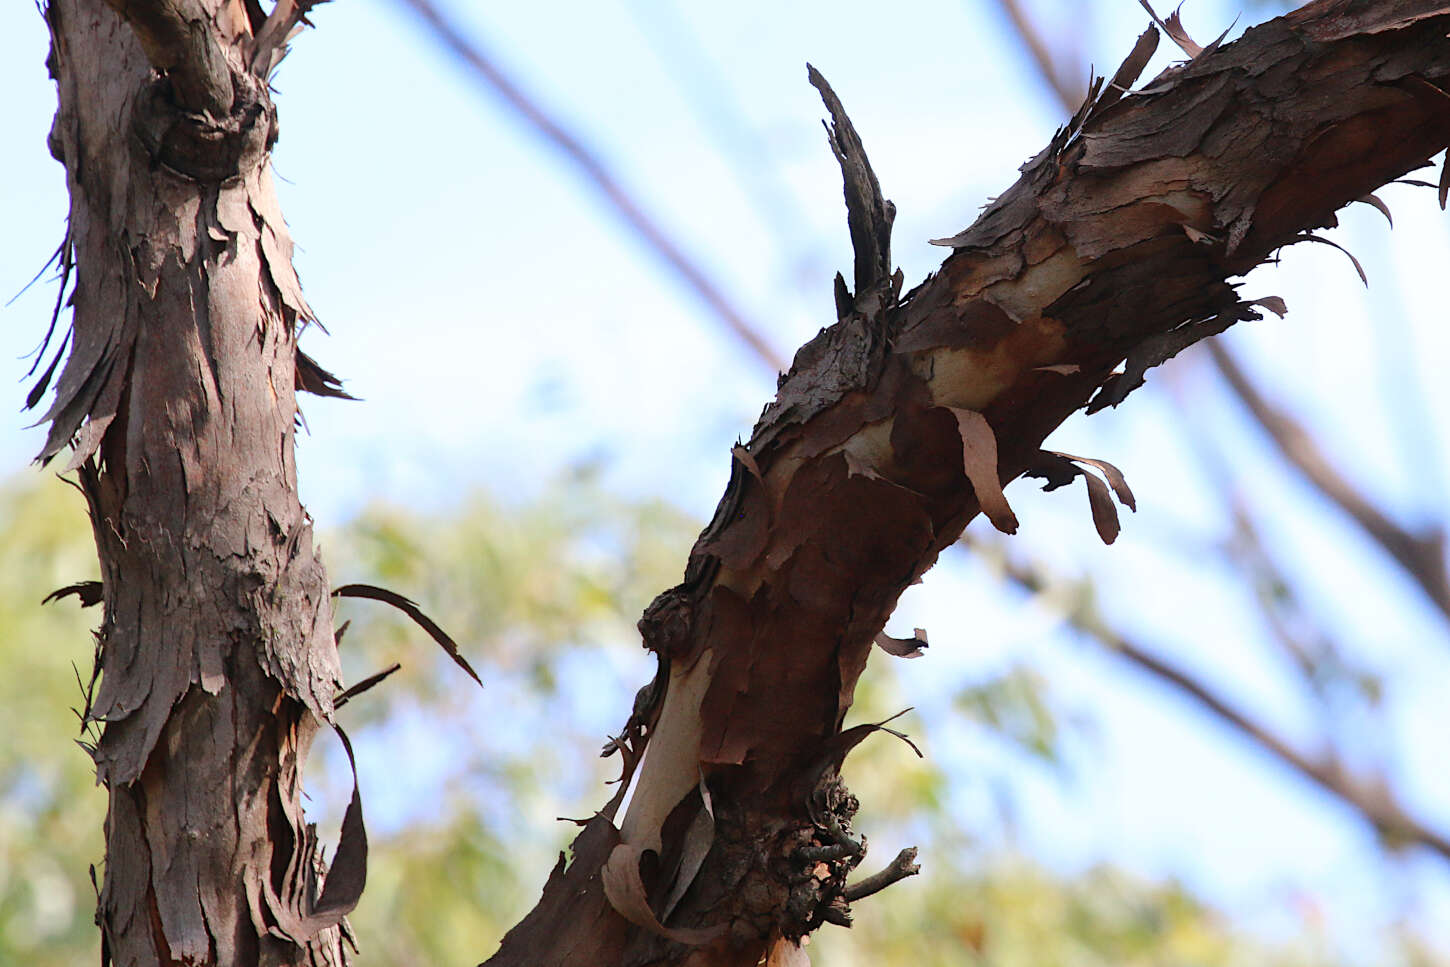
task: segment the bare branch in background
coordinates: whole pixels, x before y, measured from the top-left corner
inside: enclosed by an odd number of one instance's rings
[[[1325,729],[1324,743],[1334,742],[1341,710],[1332,707],[1331,682],[1351,681],[1362,697],[1378,691],[1378,679],[1348,660],[1332,632],[1303,604],[1286,572],[1280,566],[1259,533],[1251,504],[1230,470],[1231,462],[1216,446],[1206,426],[1193,426],[1200,413],[1191,405],[1182,378],[1171,372],[1163,384],[1190,427],[1181,437],[1197,461],[1199,471],[1232,515],[1233,528],[1227,551],[1257,595],[1260,613],[1273,639],[1317,701]]]
[[[469,38],[429,0],[398,0],[416,13],[434,36],[472,76],[524,120],[540,136],[572,163],[596,192],[603,197],[634,234],[685,284],[739,340],[776,372],[787,368],[781,355],[711,277],[660,224],[653,219],[594,150],[537,103],[496,62],[476,40]]]
[[[811,230],[812,218],[782,172],[773,143],[741,108],[734,94],[733,74],[725,73],[689,23],[673,5],[637,0],[625,5],[639,31],[707,137],[711,139],[734,172],[739,185],[761,223],[775,239],[792,284],[800,291],[813,295],[825,270],[822,254]]]
[[[1210,340],[1207,347],[1215,366],[1243,405],[1276,446],[1283,458],[1315,488],[1350,518],[1402,568],[1443,616],[1450,620],[1450,577],[1446,570],[1444,533],[1438,530],[1416,535],[1395,522],[1333,467],[1313,438],[1297,420],[1268,401],[1253,384],[1226,348]]]
[[[1293,589],[1291,583],[1263,542],[1244,495],[1236,493],[1230,498],[1234,523],[1234,545],[1230,550],[1245,569],[1259,599],[1259,609],[1276,644],[1300,675],[1308,690],[1317,701],[1326,732],[1332,734],[1339,720],[1332,685],[1337,681],[1352,680],[1361,696],[1367,695],[1371,687],[1378,691],[1378,679],[1346,660],[1344,651],[1329,631],[1314,619]]]
[[[1048,47],[1044,38],[1032,22],[1018,0],[998,0],[998,4],[1032,58],[1042,79],[1053,92],[1061,106],[1070,116],[1083,101],[1087,93],[1085,86],[1081,82],[1068,79],[1059,67],[1056,57]]]
[[[1333,751],[1313,758],[1297,750],[1293,745],[1244,712],[1197,678],[1156,656],[1152,651],[1107,625],[1089,604],[1066,609],[1064,617],[1085,639],[1195,699],[1198,705],[1352,808],[1390,840],[1420,844],[1450,861],[1450,839],[1411,816],[1379,778],[1371,781],[1352,775]],[[1022,563],[1003,553],[998,556],[1005,577],[1024,591],[1036,594],[1064,585],[1038,565]],[[963,542],[979,548],[983,542],[964,536]],[[1087,601],[1086,595],[1076,595],[1079,600]]]

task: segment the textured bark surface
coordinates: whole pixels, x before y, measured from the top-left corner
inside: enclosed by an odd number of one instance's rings
[[[831,144],[842,162],[856,263],[856,293],[837,280],[838,321],[801,349],[745,448],[736,448],[733,476],[715,516],[694,547],[683,583],[657,598],[640,623],[647,645],[660,656],[660,674],[639,700],[617,748],[637,785],[622,818],[618,797],[582,830],[569,863],[562,855],[537,908],[508,935],[490,965],[745,965],[792,960],[795,937],[844,914],[845,880],[861,856],[848,824],[855,805],[835,774],[842,757],[873,727],[840,728],[871,648],[899,596],[982,509],[1004,531],[1016,524],[999,484],[1032,472],[1057,485],[1093,467],[1039,450],[1046,435],[1076,409],[1116,405],[1157,364],[1191,343],[1258,314],[1229,281],[1333,219],[1337,208],[1418,167],[1450,142],[1450,5],[1412,0],[1327,0],[1255,28],[1234,44],[1211,48],[1126,96],[1158,36],[1150,30],[1113,84],[1103,86],[971,228],[944,242],[954,250],[936,274],[905,296],[888,272],[890,209],[834,96],[820,83],[836,122]],[[1107,483],[1088,477],[1100,532],[1114,533]]]
[[[63,259],[74,270],[72,349],[58,381],[43,459],[69,454],[89,503],[101,564],[105,608],[97,660],[100,677],[86,714],[105,726],[92,756],[110,797],[99,913],[104,961],[125,965],[342,963],[341,919],[360,893],[365,846],[358,810],[323,895],[316,835],[303,819],[299,771],[315,732],[331,715],[340,677],[325,570],[316,556],[310,520],[298,501],[293,456],[296,375],[326,390],[321,371],[295,351],[297,331],[311,316],[291,264],[291,244],[266,167],[277,124],[263,75],[277,51],[253,38],[263,19],[223,0],[160,3],[51,0],[44,12],[52,32],[51,70],[60,91],[50,148],[66,167],[71,204]]]

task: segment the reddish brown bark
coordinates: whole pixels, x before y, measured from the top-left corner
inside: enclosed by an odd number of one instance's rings
[[[866,731],[840,729],[871,647],[902,590],[922,574],[984,504],[999,528],[1015,523],[995,484],[1035,471],[1057,482],[1080,470],[1039,450],[1046,435],[1073,411],[1116,404],[1151,365],[1257,311],[1239,300],[1230,280],[1334,217],[1337,208],[1418,167],[1450,143],[1450,4],[1326,0],[1253,29],[1238,42],[1203,53],[1126,97],[1110,84],[1090,102],[972,227],[947,242],[954,250],[939,272],[904,297],[887,274],[890,212],[841,113],[834,142],[843,167],[857,259],[855,295],[838,284],[839,321],[802,349],[736,463],[720,508],[692,552],[684,583],[659,597],[640,623],[647,644],[661,656],[661,674],[637,704],[624,745],[628,772],[648,747],[625,815],[612,803],[581,832],[571,864],[561,858],[537,908],[508,935],[490,964],[632,964],[753,965],[778,944],[841,916],[844,881],[857,860],[848,828],[854,805],[834,774],[841,757]],[[1117,82],[1132,84],[1150,37]],[[710,847],[702,866],[688,860],[704,840]],[[685,892],[668,914],[666,897]]]

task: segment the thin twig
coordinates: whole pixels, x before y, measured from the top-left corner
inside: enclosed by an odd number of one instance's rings
[[[883,870],[847,886],[843,894],[844,899],[848,902],[854,902],[879,892],[901,880],[919,873],[920,867],[915,861],[918,851],[915,846],[900,851],[893,861]]]
[[[534,131],[567,158],[646,246],[760,359],[777,371],[785,369],[783,358],[699,264],[647,213],[593,149],[540,106],[519,84],[504,72],[476,39],[469,38],[429,0],[398,0],[414,11],[436,38],[482,84],[527,122]]]

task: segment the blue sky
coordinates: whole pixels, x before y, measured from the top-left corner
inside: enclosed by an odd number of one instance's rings
[[[303,400],[310,430],[298,454],[305,502],[325,529],[376,499],[443,509],[473,485],[520,499],[573,464],[595,462],[620,493],[664,496],[704,519],[728,475],[728,450],[773,392],[773,377],[633,240],[564,163],[467,79],[395,2],[350,0],[321,7],[276,77],[282,132],[275,163],[308,297],[332,335],[309,331],[303,345],[366,403]],[[785,355],[831,320],[830,276],[850,261],[838,173],[818,123],[823,108],[804,78],[807,59],[829,77],[859,128],[887,195],[898,205],[894,254],[912,285],[942,259],[925,241],[962,229],[1050,135],[1060,115],[988,2],[855,3],[713,5],[613,0],[592,4],[453,4],[465,24],[529,90],[599,150],[643,203],[734,296]],[[1450,873],[1421,856],[1387,867],[1363,823],[1170,694],[1074,641],[1048,609],[1024,609],[981,565],[956,556],[906,596],[892,628],[928,627],[934,648],[899,670],[944,763],[970,774],[997,754],[950,717],[952,687],[1026,657],[1048,672],[1063,703],[1091,711],[1100,738],[1074,753],[1080,780],[1069,788],[1019,769],[1024,843],[1048,862],[1069,869],[1107,858],[1148,873],[1179,876],[1238,916],[1271,932],[1292,928],[1300,893],[1318,896],[1352,946],[1414,896],[1416,921],[1450,925]],[[1227,519],[1186,438],[1205,437],[1319,614],[1388,670],[1395,788],[1419,814],[1450,829],[1450,770],[1445,770],[1447,632],[1356,532],[1290,476],[1191,355],[1149,376],[1151,386],[1117,411],[1069,422],[1053,439],[1058,448],[1115,461],[1142,501],[1113,548],[1099,545],[1078,488],[1045,495],[1022,483],[1007,491],[1025,525],[1013,545],[1072,575],[1093,574],[1104,612],[1293,737],[1308,739],[1319,726],[1265,639],[1250,598],[1215,549]],[[1445,520],[1447,398],[1443,268],[1450,256],[1445,219],[1428,192],[1390,187],[1395,231],[1369,206],[1353,206],[1334,236],[1359,256],[1373,282],[1367,294],[1341,253],[1302,245],[1248,278],[1245,293],[1285,297],[1291,316],[1239,328],[1230,341],[1278,399],[1294,406],[1356,482],[1408,522]],[[43,147],[55,96],[45,76],[43,25],[28,4],[0,11],[0,70],[9,140],[0,187],[0,289],[7,298],[33,275],[59,240],[65,207],[62,172]],[[1035,5],[1057,43],[1111,67],[1144,25],[1137,4]],[[39,284],[0,316],[0,377],[19,409],[26,354],[39,339],[54,289]],[[18,415],[0,423],[0,468],[20,473],[43,437]],[[1241,11],[1204,0],[1187,9],[1188,27],[1207,41]],[[1171,383],[1187,402],[1175,409],[1164,390]]]

